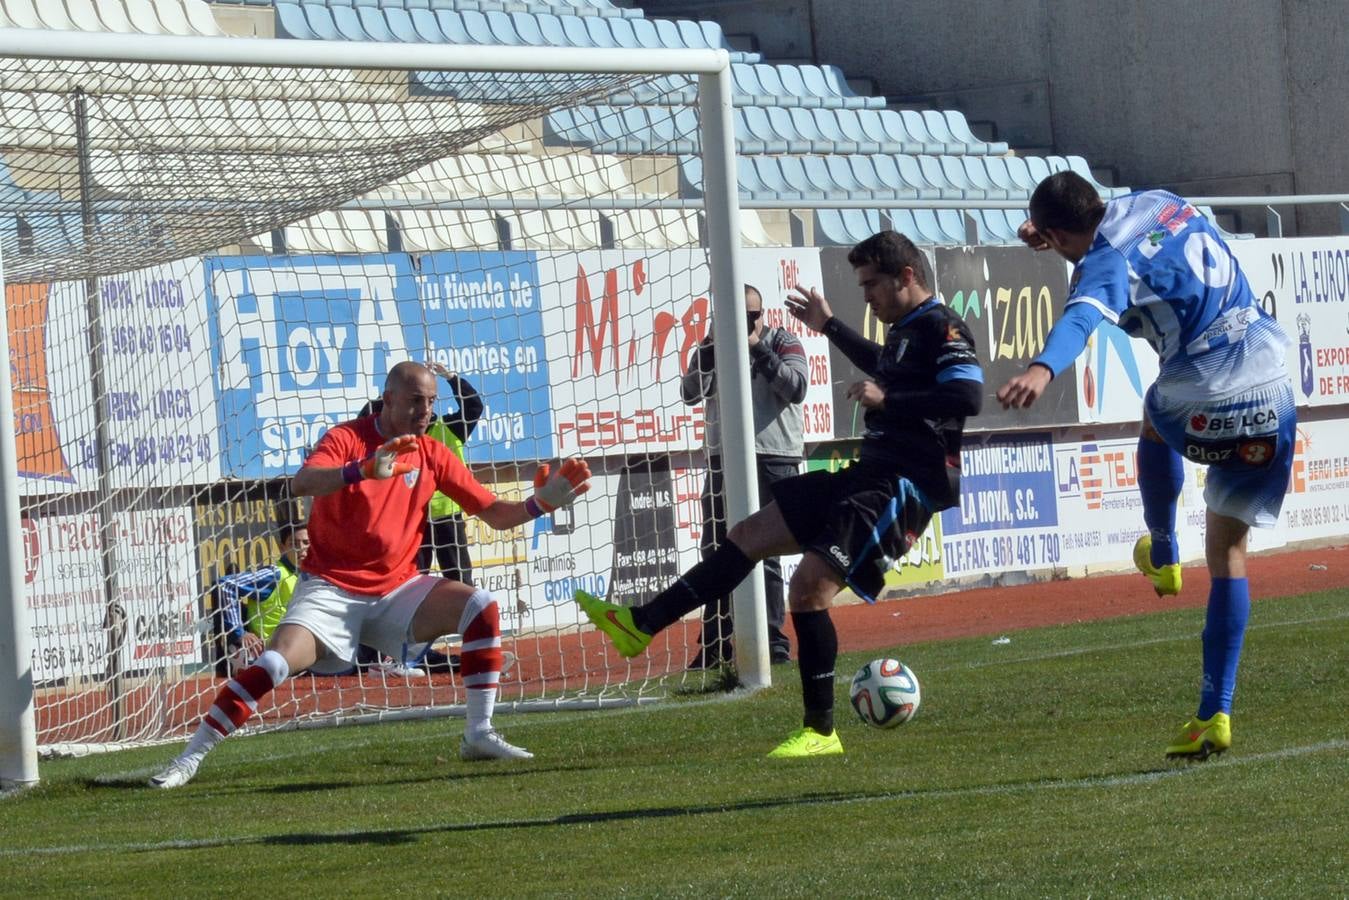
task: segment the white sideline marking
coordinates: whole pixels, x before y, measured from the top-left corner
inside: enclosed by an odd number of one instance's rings
[[[944,789],[895,791],[873,795],[812,798],[794,801],[784,800],[784,805],[830,805],[1031,793],[1043,790],[1090,789],[1144,785],[1224,767],[1259,764],[1273,760],[1305,756],[1323,752],[1349,749],[1349,740],[1338,739],[1324,742],[1201,764],[1189,763],[1163,770],[1052,781],[1037,781]],[[0,857],[39,855],[52,856],[86,853],[126,853],[184,849],[201,849],[266,843],[282,835],[248,837],[233,836],[205,839],[115,844],[71,845],[29,848],[0,848]],[[379,830],[365,829],[315,833],[312,837],[336,839],[378,835],[432,833],[442,829],[439,825]],[[458,827],[482,828],[513,827],[523,824],[546,825],[565,825],[566,815],[556,819],[508,820],[458,823]],[[704,813],[724,812],[725,808],[708,806]],[[695,808],[690,814],[700,814]]]

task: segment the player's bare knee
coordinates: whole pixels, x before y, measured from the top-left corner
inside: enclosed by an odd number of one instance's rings
[[[761,533],[754,526],[754,516],[742,521],[733,526],[728,533],[727,539],[734,544],[749,558],[756,561],[763,558],[764,554],[760,537]]]

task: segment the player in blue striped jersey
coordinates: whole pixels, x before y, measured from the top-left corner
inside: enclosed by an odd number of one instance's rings
[[[1138,480],[1148,532],[1135,547],[1135,562],[1160,594],[1179,594],[1182,579],[1175,533],[1176,507],[1183,481],[1182,457],[1210,467],[1206,485],[1206,559],[1212,580],[1203,639],[1203,683],[1198,711],[1166,749],[1169,757],[1203,758],[1230,747],[1230,711],[1250,603],[1246,572],[1246,542],[1250,526],[1272,527],[1277,521],[1292,465],[1296,423],[1294,400],[1285,362],[1289,340],[1279,324],[1260,307],[1236,261],[1215,227],[1190,203],[1166,191],[1142,191],[1104,202],[1089,181],[1069,171],[1042,180],[1031,197],[1029,218],[1019,235],[1034,250],[1051,249],[1074,264],[1065,310],[1026,372],[1008,381],[997,393],[1004,408],[1024,408],[1033,404],[1054,377],[1072,364],[1097,326],[1105,320],[1150,343],[1160,357],[1159,376],[1147,393],[1138,456]]]

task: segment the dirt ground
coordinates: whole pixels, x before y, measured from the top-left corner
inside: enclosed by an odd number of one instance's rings
[[[1182,593],[1177,597],[1157,598],[1146,579],[1137,573],[1105,575],[1004,587],[984,587],[951,593],[900,599],[870,607],[863,604],[835,608],[833,614],[842,650],[849,651],[946,638],[999,634],[1020,629],[1117,617],[1169,609],[1205,606],[1209,589],[1209,576],[1202,562],[1185,566]],[[1349,586],[1349,546],[1337,546],[1251,556],[1247,567],[1253,604],[1265,599]]]

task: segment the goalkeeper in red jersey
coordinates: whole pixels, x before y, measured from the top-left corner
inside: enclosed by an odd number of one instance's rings
[[[247,720],[261,699],[294,672],[308,669],[320,672],[349,669],[364,642],[396,660],[416,659],[435,638],[452,632],[462,635],[461,673],[467,693],[466,726],[459,753],[463,759],[522,759],[533,755],[508,743],[491,725],[502,659],[497,600],[488,592],[450,579],[418,574],[415,561],[421,541],[427,503],[437,488],[497,531],[511,529],[569,503],[589,488],[589,469],[580,459],[566,459],[550,477],[546,465],[535,476],[535,494],[521,502],[502,501],[481,485],[448,447],[426,434],[438,393],[434,374],[420,363],[404,362],[393,367],[385,382],[381,412],[333,427],[323,436],[291,483],[293,495],[314,497],[309,523],[311,549],[302,566],[301,580],[285,616],[257,661],[223,686],[183,752],[149,783],[168,789],[190,782],[208,751]]]

